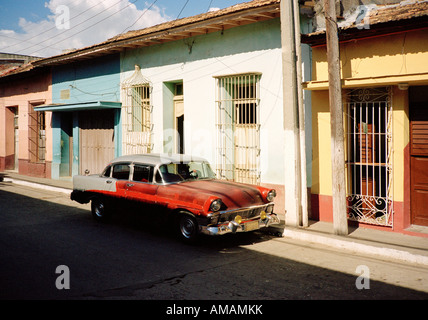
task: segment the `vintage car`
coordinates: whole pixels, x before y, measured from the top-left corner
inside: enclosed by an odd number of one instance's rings
[[[215,175],[207,161],[201,158],[183,155],[143,154],[124,156],[114,159],[101,174],[89,175],[78,175],[73,177],[73,190],[70,198],[80,203],[91,203],[92,214],[96,220],[105,220],[111,214],[113,203],[120,199],[136,203],[141,207],[150,206],[151,213],[166,212],[173,222],[178,235],[184,240],[193,241],[199,234],[218,235],[230,233],[251,231],[279,223],[279,219],[275,213],[273,201],[276,195],[275,190],[253,185],[243,184],[216,179]]]

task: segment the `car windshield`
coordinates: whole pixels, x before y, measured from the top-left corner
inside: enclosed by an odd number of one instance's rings
[[[156,177],[157,182],[164,182],[168,183],[173,182],[178,182],[191,180],[210,179],[215,178],[215,174],[212,170],[208,162],[201,162],[193,161],[191,162],[185,162],[164,164],[159,167],[159,171],[160,175]]]

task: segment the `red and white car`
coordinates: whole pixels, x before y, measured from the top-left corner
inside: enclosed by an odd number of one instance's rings
[[[198,234],[219,235],[230,233],[251,231],[279,223],[279,219],[275,213],[273,201],[276,195],[275,190],[253,185],[243,184],[215,179],[215,175],[207,161],[197,157],[181,155],[145,154],[123,156],[115,159],[106,167],[102,174],[90,175],[79,175],[73,177],[73,191],[70,198],[80,203],[87,203],[91,201],[91,211],[96,220],[106,220],[111,213],[114,200],[123,200],[137,202],[140,208],[145,208],[148,204],[152,213],[167,212],[173,222],[180,237],[185,240],[194,240]]]

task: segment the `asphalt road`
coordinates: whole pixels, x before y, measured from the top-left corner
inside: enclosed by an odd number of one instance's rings
[[[66,194],[45,191],[3,182],[0,186],[0,299],[50,299],[96,300],[100,299],[127,300],[246,300],[328,299],[341,300],[428,299],[428,268],[397,263],[361,256],[308,243],[289,240],[260,232],[219,237],[202,237],[199,244],[189,245],[180,242],[154,218],[157,212],[141,213],[118,212],[109,223],[98,223],[92,219],[89,205],[81,205],[71,201]],[[357,278],[363,273],[356,273],[358,266],[363,266],[368,279]],[[357,287],[357,283],[365,285],[362,289]]]

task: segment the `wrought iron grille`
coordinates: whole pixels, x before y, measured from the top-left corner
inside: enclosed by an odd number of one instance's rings
[[[260,184],[260,112],[259,108],[260,102],[260,80],[261,74],[255,73],[243,74],[220,77],[216,77],[216,101],[217,111],[216,116],[217,138],[217,154],[216,165],[217,175],[222,179],[231,180],[239,182],[255,184]]]
[[[28,134],[29,140],[28,146],[29,154],[29,158],[30,162],[45,162],[46,150],[46,127],[45,112],[36,112],[33,108],[41,103],[36,104],[31,104],[31,108],[28,114],[29,120]]]
[[[123,135],[123,149],[124,154],[146,153],[150,153],[152,146],[151,142],[152,126],[151,116],[152,112],[151,96],[152,86],[150,82],[141,74],[140,68],[137,65],[134,74],[122,83],[122,111]]]
[[[345,109],[347,113],[346,133],[347,139],[347,157],[346,161],[347,179],[347,203],[349,219],[369,224],[392,226],[393,205],[392,188],[392,98],[390,86],[385,88],[370,88],[351,90],[346,95]]]

